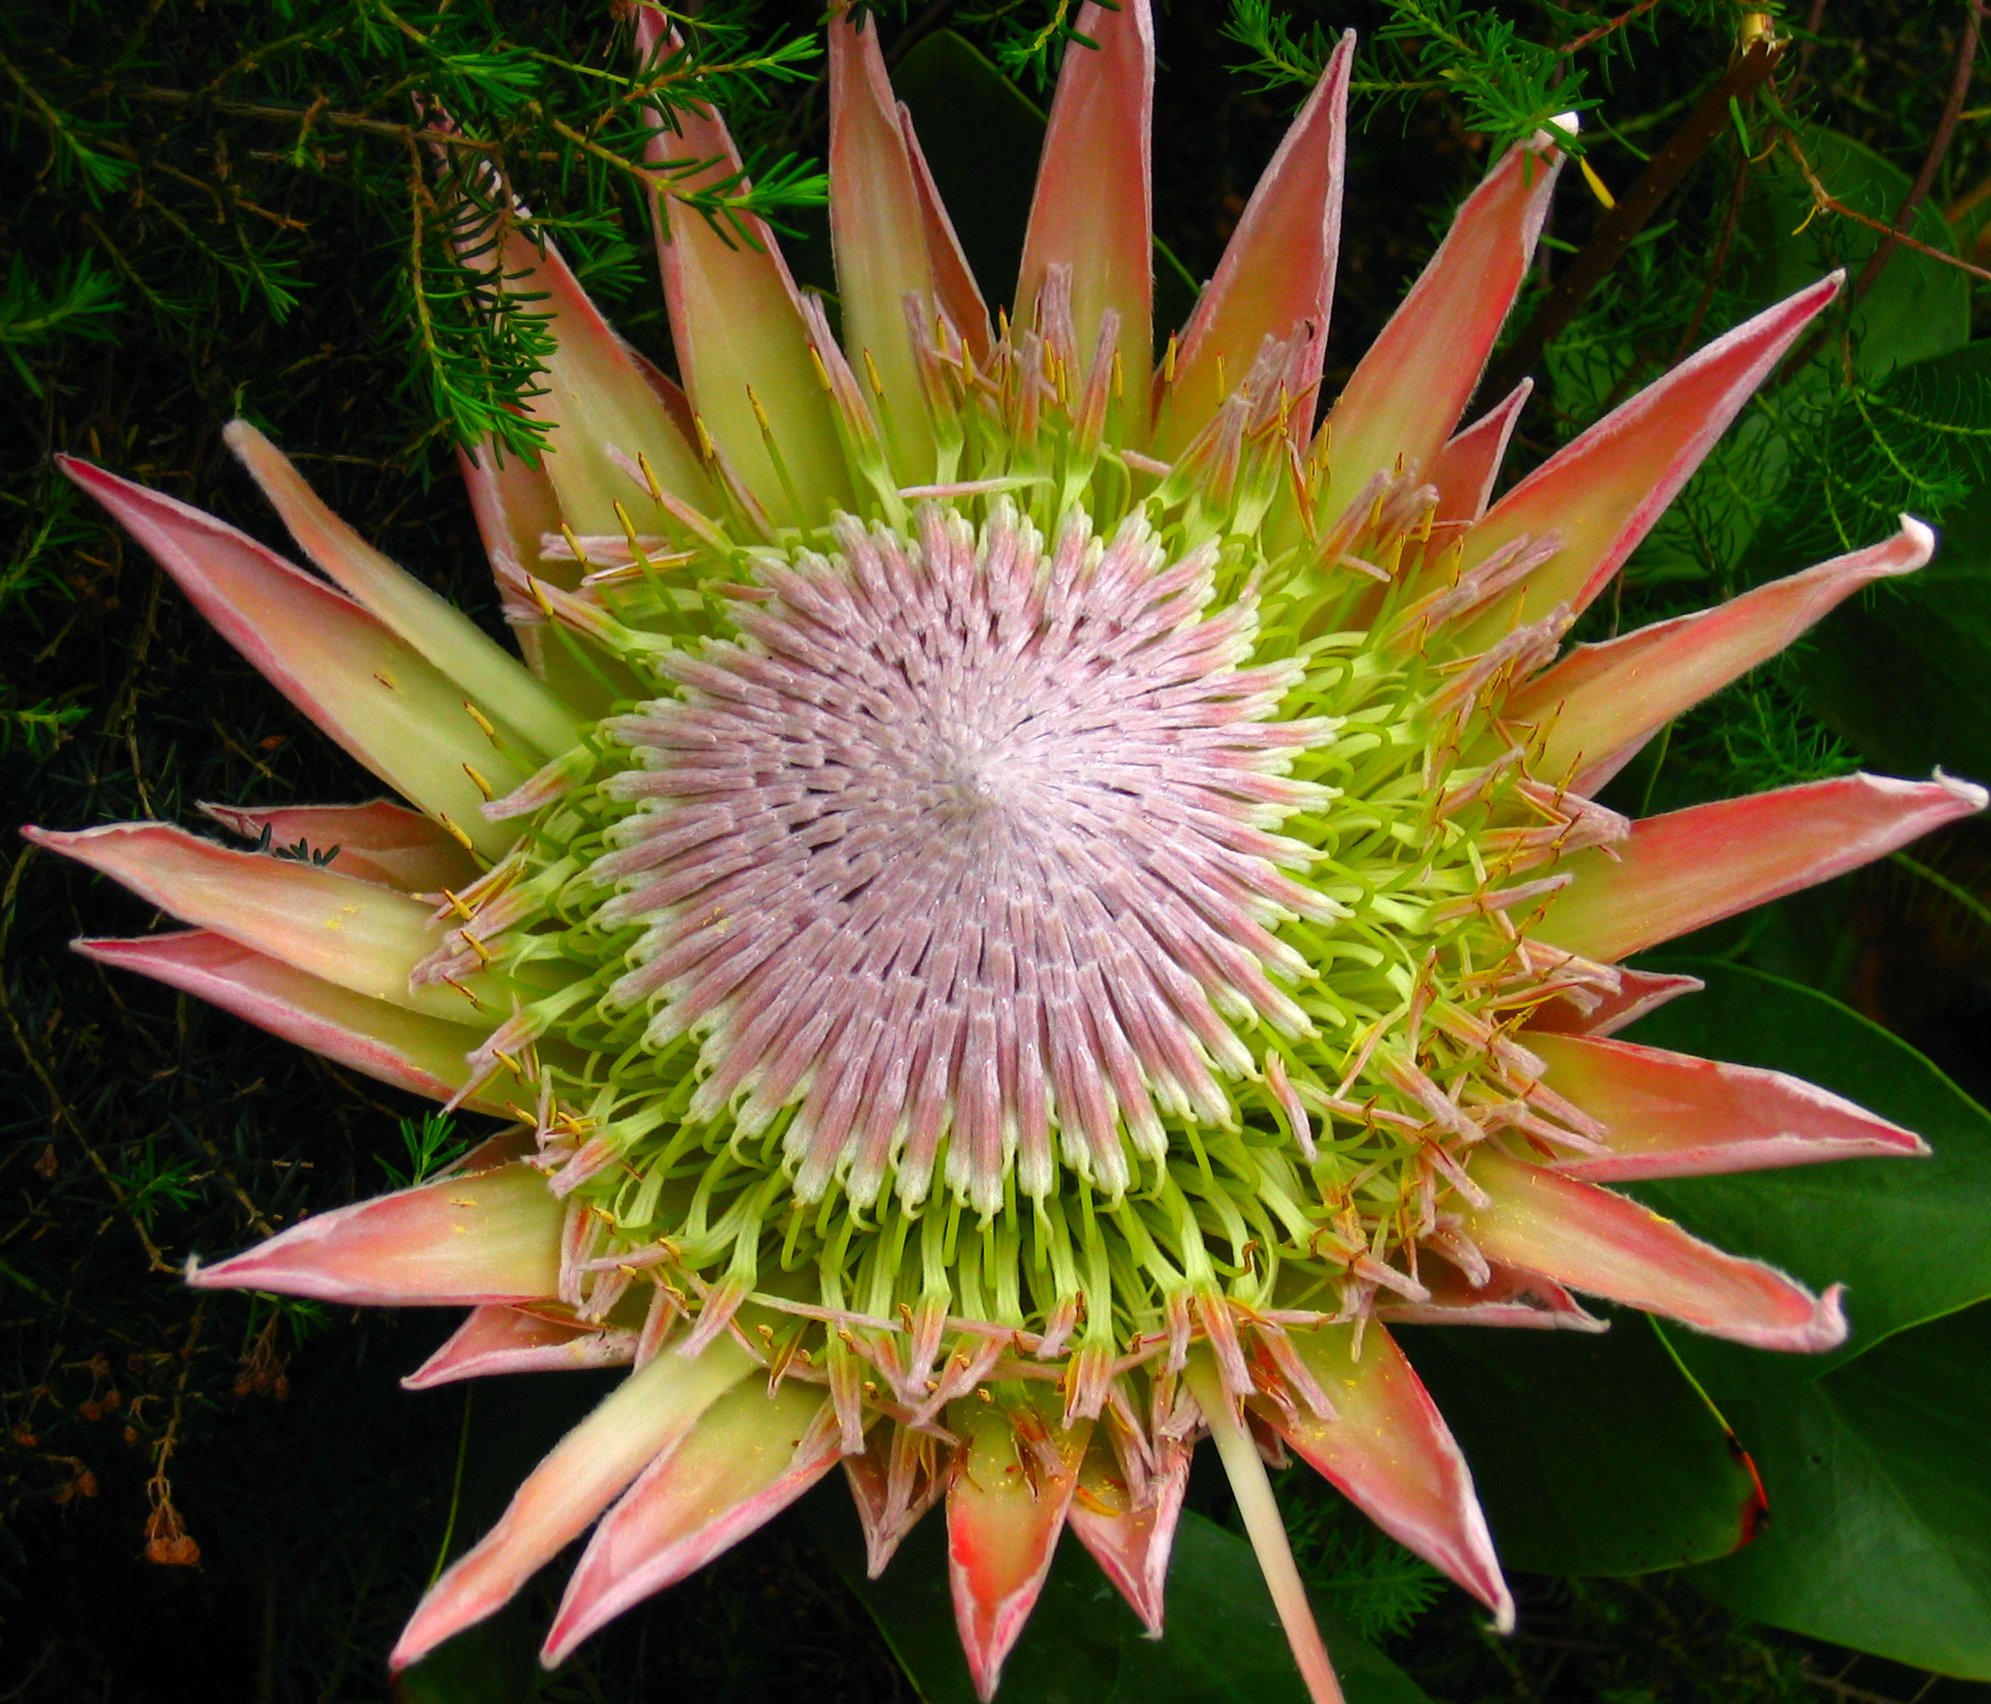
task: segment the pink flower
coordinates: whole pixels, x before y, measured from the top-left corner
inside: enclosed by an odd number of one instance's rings
[[[409,804],[208,810],[261,843],[339,848],[324,867],[141,823],[31,836],[126,885],[191,928],[82,946],[386,1081],[503,1123],[448,1177],[308,1220],[189,1281],[370,1304],[468,1306],[467,1322],[409,1385],[533,1369],[626,1364],[630,1375],[528,1478],[504,1518],[424,1598],[392,1658],[398,1667],[497,1608],[553,1553],[596,1524],[545,1647],[549,1663],[631,1603],[685,1576],[843,1463],[879,1569],[920,1514],[944,1497],[958,1627],[987,1698],[1068,1525],[1154,1629],[1193,1442],[1212,1434],[1314,1697],[1338,1697],[1267,1486],[1260,1450],[1285,1444],[1508,1623],[1513,1612],[1459,1451],[1390,1332],[1421,1320],[1596,1329],[1578,1290],[1769,1350],[1821,1350],[1845,1335],[1839,1299],[1707,1246],[1601,1184],[1922,1150],[1919,1139],[1803,1082],[1609,1039],[1692,981],[1622,968],[1627,955],[1865,862],[1986,803],[1979,788],[1855,776],[1631,823],[1590,798],[1667,720],[1774,653],[1857,588],[1928,560],[1924,525],[1695,616],[1563,652],[1562,639],[1839,283],[1828,278],[1720,338],[1487,505],[1526,387],[1462,430],[1460,417],[1528,264],[1561,159],[1549,134],[1501,158],[1342,395],[1316,407],[1337,251],[1350,40],[1344,40],[1245,212],[1223,263],[1151,379],[1149,7],[1085,8],[1057,91],[1012,315],[992,328],[867,27],[831,23],[832,202],[843,324],[797,291],[759,221],[738,242],[683,202],[736,160],[716,114],[658,127],[658,246],[683,390],[615,340],[560,261],[505,224],[484,287],[542,293],[559,340],[535,408],[551,430],[541,462],[467,455],[469,491],[528,669],[331,516],[279,451],[242,422],[229,438],[322,578],[192,509],[81,463],[66,463],[276,686]],[[645,61],[671,44],[643,12]]]

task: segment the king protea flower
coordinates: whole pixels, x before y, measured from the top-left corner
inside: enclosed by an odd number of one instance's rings
[[[1604,1184],[1923,1150],[1918,1138],[1804,1082],[1609,1038],[1692,980],[1621,968],[1627,955],[1861,864],[1986,803],[1977,787],[1852,776],[1630,822],[1592,796],[1667,720],[1777,651],[1853,591],[1929,558],[1924,525],[1695,615],[1565,651],[1562,642],[1757,386],[1840,288],[1833,276],[1741,324],[1488,502],[1526,386],[1462,429],[1461,416],[1528,265],[1561,161],[1548,133],[1500,158],[1339,398],[1317,407],[1338,241],[1349,37],[1297,117],[1186,326],[1152,360],[1149,4],[1084,7],[1055,97],[1013,307],[992,324],[887,78],[873,27],[832,19],[830,177],[842,325],[796,288],[766,227],[730,238],[669,192],[738,170],[722,120],[700,108],[656,128],[658,246],[682,390],[614,338],[560,260],[505,223],[484,286],[541,294],[559,341],[534,408],[551,433],[538,464],[480,449],[463,469],[524,665],[331,515],[277,448],[239,421],[229,439],[322,579],[198,511],[80,462],[65,463],[280,690],[407,803],[208,811],[259,848],[236,851],[164,823],[33,833],[192,927],[80,948],[208,1000],[360,1071],[505,1124],[450,1176],[313,1218],[189,1281],[368,1305],[468,1307],[466,1323],[407,1384],[571,1366],[631,1369],[420,1603],[391,1660],[403,1666],[488,1614],[594,1523],[543,1652],[547,1662],[754,1529],[841,1462],[880,1570],[920,1514],[944,1499],[957,1623],[977,1688],[989,1698],[1067,1526],[1154,1630],[1192,1446],[1212,1436],[1314,1698],[1338,1697],[1267,1483],[1264,1457],[1289,1449],[1508,1624],[1513,1612],[1462,1457],[1392,1333],[1417,1321],[1597,1329],[1574,1290],[1768,1350],[1822,1350],[1846,1334],[1839,1298],[1710,1247]],[[660,13],[637,23],[646,62],[676,49]]]

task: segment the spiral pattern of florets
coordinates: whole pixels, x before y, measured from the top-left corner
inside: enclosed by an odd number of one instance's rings
[[[981,529],[928,503],[911,540],[844,522],[833,559],[806,553],[730,609],[737,635],[663,661],[678,690],[611,725],[636,766],[603,784],[609,797],[640,807],[615,825],[591,875],[618,888],[599,917],[644,931],[611,998],[649,1006],[648,1046],[703,1034],[693,1119],[723,1117],[750,1135],[793,1106],[784,1141],[800,1199],[817,1200],[834,1174],[855,1206],[870,1206],[889,1176],[908,1206],[926,1198],[943,1137],[948,1139],[948,1183],[982,1213],[999,1207],[1010,1171],[1031,1199],[1054,1188],[1057,1157],[1111,1199],[1168,1149],[1161,1114],[1223,1125],[1237,1116],[1220,1079],[1256,1072],[1232,1022],[1302,1035],[1312,1024],[1282,988],[1307,966],[1273,931],[1292,916],[1332,917],[1338,907],[1281,869],[1305,870],[1311,853],[1272,831],[1297,805],[1325,803],[1325,788],[1284,778],[1293,752],[1326,731],[1322,722],[1273,719],[1300,672],[1291,660],[1248,668],[1256,615],[1249,599],[1211,614],[1213,546],[1170,562],[1138,516],[1102,542],[1075,513],[1049,549],[1029,521],[1001,502]]]
[[[450,905],[462,922],[427,974],[495,973],[513,1005],[480,1054],[535,1084],[538,1161],[572,1204],[560,1299],[581,1318],[638,1332],[640,1359],[685,1319],[689,1351],[749,1319],[781,1363],[827,1376],[849,1448],[879,1405],[915,1433],[961,1393],[1051,1362],[1069,1418],[1142,1405],[1139,1371],[1207,1339],[1232,1389],[1250,1389],[1249,1339],[1279,1358],[1284,1326],[1421,1307],[1441,1265],[1475,1281],[1486,1269],[1468,1234],[1479,1145],[1594,1149],[1595,1127],[1541,1084],[1541,1064],[1508,1034],[1533,1004],[1615,974],[1530,945],[1529,913],[1562,883],[1560,856],[1623,833],[1623,821],[1536,778],[1499,719],[1506,690],[1554,652],[1563,611],[1460,663],[1427,637],[1483,608],[1554,541],[1521,539],[1467,575],[1413,468],[1377,476],[1331,527],[1269,537],[1259,524],[1281,480],[1313,505],[1331,469],[1287,450],[1286,352],[1272,344],[1211,425],[1168,468],[1112,447],[1104,358],[1078,390],[1072,350],[1022,334],[979,370],[943,339],[930,354],[959,429],[951,480],[874,497],[812,532],[682,517],[683,539],[549,537],[588,567],[578,594],[520,577],[553,642],[569,630],[626,671],[625,706],[494,811],[523,821],[518,849]]]

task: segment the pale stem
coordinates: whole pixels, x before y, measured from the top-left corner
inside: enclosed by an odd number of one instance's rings
[[[1313,1704],[1346,1704],[1308,1601],[1264,1464],[1212,1362],[1200,1355],[1191,1358],[1185,1376],[1208,1424],[1290,1646]]]

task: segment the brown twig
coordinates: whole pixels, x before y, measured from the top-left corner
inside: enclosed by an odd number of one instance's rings
[[[1885,233],[1855,280],[1846,302],[1849,307],[1863,299],[1898,249],[1905,246],[1946,263],[1956,265],[1982,279],[1991,279],[1991,272],[1923,243],[1909,234],[1918,211],[1929,192],[1952,142],[1972,79],[1980,37],[1983,0],[1966,0],[1965,13],[1949,93],[1927,152],[1890,225],[1882,226],[1878,221],[1847,208],[1828,195],[1800,151],[1789,143],[1821,209],[1846,216]],[[1804,370],[1830,331],[1821,323],[1790,358],[1784,369],[1786,375]]]
[[[1828,0],[1812,0],[1802,31],[1803,41],[1798,57],[1795,82],[1800,85],[1808,79],[1811,61],[1817,47]]]
[[[167,88],[147,87],[134,91],[135,98],[154,104],[180,107],[199,106],[223,115],[291,123],[308,117],[336,128],[404,140],[411,140],[492,155],[502,152],[497,143],[467,137],[458,132],[413,126],[328,108],[322,101],[306,106],[276,103],[248,102],[214,98],[199,93]]]
[[[55,1078],[23,1028],[5,992],[5,979],[0,977],[0,1015],[24,1061],[49,1098],[49,1123],[67,1129],[132,1227],[153,1271],[177,1274],[178,1268],[166,1260],[131,1204],[128,1191],[91,1142],[65,1099]],[[4,965],[13,918],[17,915],[17,895],[23,877],[38,855],[31,847],[18,856],[0,899],[0,970]]]
[[[1888,222],[1862,212],[1840,201],[1828,191],[1800,149],[1786,136],[1784,144],[1792,154],[1812,191],[1817,210],[1842,217],[1892,238],[1896,244],[1984,280],[1991,281],[1991,272],[1977,266],[1911,235]]]
[[[1726,73],[1713,83],[1606,216],[1593,237],[1567,269],[1514,342],[1489,371],[1481,387],[1482,395],[1502,396],[1536,368],[1547,342],[1560,333],[1689,171],[1729,123],[1730,103],[1748,98],[1772,75],[1788,47],[1787,38],[1757,37],[1739,54]]]
[[[1625,27],[1659,4],[1661,0],[1637,0],[1627,11],[1598,25],[1559,49],[1562,54],[1571,55],[1587,48]]]
[[[1749,160],[1738,157],[1728,199],[1714,249],[1708,264],[1707,275],[1694,310],[1668,363],[1669,367],[1676,365],[1698,346],[1701,333],[1726,267],[1738,227],[1749,176]]]

